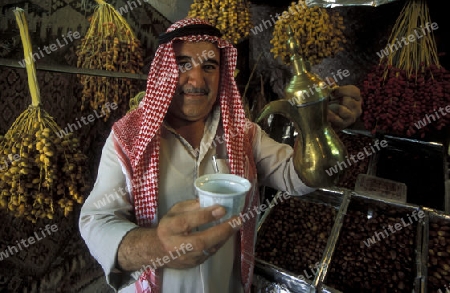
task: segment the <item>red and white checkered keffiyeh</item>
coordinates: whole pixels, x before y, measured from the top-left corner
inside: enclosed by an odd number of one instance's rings
[[[234,75],[237,59],[237,50],[228,42],[218,37],[209,35],[192,35],[188,36],[176,37],[171,41],[160,45],[153,59],[147,82],[146,93],[138,109],[132,111],[114,124],[115,145],[118,156],[126,170],[128,183],[131,187],[131,193],[134,200],[136,218],[139,226],[156,227],[158,222],[157,206],[158,200],[158,179],[161,126],[177,87],[179,75],[179,71],[173,48],[173,40],[181,40],[191,42],[207,41],[214,42],[221,50],[221,79],[219,93],[222,120],[231,173],[248,178],[252,182],[256,181],[256,169],[252,153],[252,145],[249,139],[252,129],[247,122],[240,95],[235,82]],[[246,292],[250,292],[254,263],[254,236],[257,218],[245,222],[240,232],[241,247],[241,280]],[[160,292],[162,281],[162,269],[145,271],[136,283],[136,292]],[[169,27],[168,32],[193,24],[209,24],[203,20],[193,18],[180,20]],[[259,205],[259,197],[255,186],[254,191],[247,196],[245,210],[252,208]]]

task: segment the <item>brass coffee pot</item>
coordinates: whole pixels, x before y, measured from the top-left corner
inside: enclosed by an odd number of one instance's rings
[[[334,131],[327,120],[327,112],[328,98],[332,91],[325,82],[318,76],[308,71],[304,60],[299,54],[298,44],[294,37],[292,29],[288,26],[287,31],[289,37],[287,43],[291,54],[290,61],[294,74],[285,90],[285,98],[271,102],[265,106],[256,121],[258,123],[263,119],[272,114],[281,114],[290,120],[294,125],[298,133],[298,140],[294,148],[294,167],[301,180],[308,186],[318,188],[335,186],[339,181],[345,170],[337,167],[338,162],[345,162],[347,153],[346,148]],[[331,167],[337,168],[338,173],[332,172]]]

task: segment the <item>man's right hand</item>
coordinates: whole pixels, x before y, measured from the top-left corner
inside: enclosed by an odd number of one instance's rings
[[[132,271],[140,269],[144,266],[148,265],[181,269],[193,267],[203,263],[207,258],[215,253],[236,231],[240,229],[240,226],[232,227],[229,222],[234,220],[235,217],[215,226],[202,231],[197,231],[197,228],[203,225],[218,220],[226,214],[225,208],[217,205],[204,208],[200,207],[198,200],[189,200],[175,204],[160,221],[157,228],[137,228],[129,232],[124,238],[119,246],[118,255],[118,264],[123,270]]]
[[[217,220],[223,217],[226,212],[225,208],[218,205],[204,208],[200,207],[198,200],[191,200],[178,203],[171,208],[167,214],[161,220],[157,229],[157,234],[167,255],[172,252],[172,255],[177,255],[173,253],[178,249],[178,252],[183,254],[175,259],[167,263],[167,267],[174,268],[186,268],[193,267],[202,263],[211,255],[215,253],[240,227],[233,228],[229,223],[233,218],[225,222],[202,231],[197,231],[197,228],[203,225]],[[181,251],[179,249],[182,244],[185,248],[189,244],[190,251],[185,250]]]

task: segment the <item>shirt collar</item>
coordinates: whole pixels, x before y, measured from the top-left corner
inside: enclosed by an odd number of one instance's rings
[[[165,129],[173,134],[190,150],[197,156],[200,161],[203,159],[208,152],[210,148],[214,148],[222,140],[217,140],[214,142],[220,121],[221,114],[220,113],[220,105],[215,105],[212,110],[206,121],[204,129],[204,133],[201,141],[199,149],[193,149],[191,145],[182,137],[164,120],[162,125]]]

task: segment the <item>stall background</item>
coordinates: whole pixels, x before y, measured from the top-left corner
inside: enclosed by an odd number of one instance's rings
[[[0,134],[5,134],[18,115],[30,104],[30,100],[25,69],[20,67],[19,62],[24,58],[19,33],[12,10],[16,7],[24,8],[27,16],[34,53],[45,45],[54,43],[69,31],[78,31],[83,37],[89,26],[88,18],[93,12],[95,1],[85,1],[84,7],[81,0],[29,0],[25,1],[1,0],[0,8]],[[78,215],[76,211],[67,218],[58,220],[58,233],[15,255],[0,261],[0,292],[109,292],[104,281],[103,271],[87,249],[78,232]],[[345,34],[348,41],[344,51],[331,58],[326,59],[319,65],[313,66],[312,71],[324,78],[340,69],[349,71],[351,75],[339,84],[360,84],[371,66],[378,63],[379,58],[375,53],[385,47],[392,27],[405,1],[396,1],[378,7],[352,6],[335,8],[344,18]],[[37,75],[44,109],[63,127],[81,117],[91,114],[88,110],[80,111],[79,102],[82,89],[76,74],[57,72],[62,68],[76,67],[75,49],[81,40],[76,40],[38,60],[35,64],[49,67],[55,70],[38,70]],[[281,97],[285,85],[290,77],[290,69],[275,59],[270,51],[273,26],[267,26],[261,32],[251,31],[248,39],[237,45],[239,52],[239,74],[237,78],[239,87],[243,91],[258,57],[262,53],[262,57],[250,82],[248,94],[250,101],[257,100],[262,94],[268,102]],[[157,35],[163,32],[173,22],[186,16],[192,1],[171,1],[115,0],[108,2],[121,12],[142,43],[145,50],[143,73],[147,73],[157,45]],[[95,178],[102,147],[113,123],[126,113],[128,105],[121,105],[105,123],[101,118],[79,129],[75,133],[80,139],[84,153],[88,156],[89,172]],[[450,68],[450,49],[449,40],[450,22],[442,2],[429,0],[432,21],[439,23],[439,29],[434,31],[442,66]],[[39,227],[10,217],[5,211],[1,211],[0,249],[4,250],[11,245],[32,235]],[[259,26],[268,21],[277,13],[285,10],[292,1],[251,1],[252,25]],[[140,88],[145,89],[145,80],[133,80]],[[278,127],[270,134],[278,140],[280,133]],[[354,128],[362,128],[361,123],[357,123]]]

